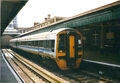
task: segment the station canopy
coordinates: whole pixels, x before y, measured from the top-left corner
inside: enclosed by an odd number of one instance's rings
[[[12,20],[17,14],[26,3],[28,0],[1,0],[1,35],[2,35],[5,29]]]

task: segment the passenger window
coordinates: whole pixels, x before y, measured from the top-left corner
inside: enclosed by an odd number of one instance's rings
[[[19,42],[19,45],[21,45],[21,42]]]
[[[26,44],[25,40],[23,43],[24,47]]]
[[[34,41],[32,41],[32,45],[34,48]]]
[[[58,52],[60,53],[64,53],[65,51],[65,47],[66,43],[65,45],[66,38],[65,34],[61,34],[59,35],[59,39]]]
[[[26,41],[26,46],[28,46],[28,41]]]
[[[49,42],[50,41],[46,40],[44,42],[44,48],[49,48],[50,46],[49,47]]]
[[[21,42],[21,46],[23,46],[23,42]]]
[[[43,41],[39,41],[39,47],[43,47]]]
[[[27,42],[25,40],[25,46],[27,46]]]
[[[38,41],[35,41],[35,47],[38,47]]]
[[[55,40],[51,40],[51,49],[53,53],[54,51]]]
[[[29,40],[29,45],[27,46],[31,46],[32,44],[31,40],[30,42]]]
[[[55,40],[51,40],[51,48],[54,48]]]

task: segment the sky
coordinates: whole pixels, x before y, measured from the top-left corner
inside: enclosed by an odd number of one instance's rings
[[[32,27],[35,21],[36,22],[40,23],[44,22],[44,18],[48,16],[48,14],[51,14],[51,18],[56,16],[61,17],[68,17],[66,18],[71,17],[77,15],[81,13],[83,13],[90,10],[103,6],[107,4],[112,3],[116,1],[119,1],[117,0],[28,0],[28,1],[25,6],[21,9],[17,16],[18,20],[18,27]]]

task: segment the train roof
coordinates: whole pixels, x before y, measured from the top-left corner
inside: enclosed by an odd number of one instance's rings
[[[57,35],[59,32],[68,30],[72,30],[77,31],[75,29],[71,28],[60,28],[62,29],[52,30],[45,32],[32,35],[22,37],[13,39],[10,40],[10,42],[14,41],[18,41],[16,40],[21,41],[27,39],[27,40],[31,39],[29,40],[35,39],[33,40],[38,39],[38,37],[42,35],[42,36],[45,35],[43,36],[48,35]]]
[[[68,30],[72,30],[77,31],[75,29],[71,28],[60,28],[62,29],[52,30],[48,31],[51,33],[56,33],[57,34],[62,31]]]

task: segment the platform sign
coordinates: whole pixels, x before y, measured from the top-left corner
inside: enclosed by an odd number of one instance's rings
[[[113,39],[114,37],[114,33],[112,32],[108,33],[106,33],[106,39]]]

